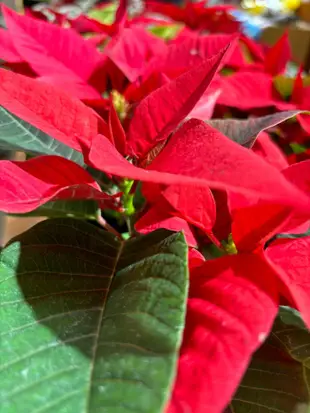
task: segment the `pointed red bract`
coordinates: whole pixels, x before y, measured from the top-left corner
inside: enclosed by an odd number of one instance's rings
[[[74,77],[63,75],[53,75],[49,76],[41,76],[37,78],[37,80],[43,82],[51,84],[54,87],[59,89],[63,91],[67,94],[73,97],[86,101],[97,100],[101,99],[101,94],[91,86],[80,79],[76,77]]]
[[[232,237],[239,252],[249,252],[254,251],[257,249],[262,249],[265,243],[274,235],[282,230],[290,219],[292,215],[292,209],[281,205],[272,204],[264,202],[255,202],[249,203],[249,200],[239,194],[229,194],[229,201],[232,220]]]
[[[142,83],[138,84],[134,83],[130,84],[124,93],[125,99],[130,102],[138,102],[140,101],[153,91],[169,82],[170,80],[166,75],[160,72],[153,72],[150,76],[145,79]]]
[[[13,63],[19,63],[23,62],[23,60],[16,50],[12,41],[12,37],[8,31],[3,29],[0,29],[0,59],[6,62]]]
[[[283,170],[283,174],[289,181],[293,183],[298,187],[305,192],[310,195],[310,160],[306,160],[290,166]]]
[[[292,102],[296,103],[297,104],[302,104],[304,95],[304,89],[302,75],[302,67],[300,67],[295,79],[294,86],[293,84],[293,89],[291,98]]]
[[[162,192],[162,196],[171,206],[174,210],[173,214],[178,216],[184,219],[191,224],[199,228],[205,232],[210,233],[215,223],[216,215],[216,209],[215,202],[210,189],[193,186],[177,185],[170,185],[167,189]]]
[[[250,72],[238,72],[230,76],[222,78],[220,85],[215,85],[223,91],[219,97],[218,104],[236,108],[246,111],[256,108],[274,107],[280,110],[292,110],[297,109],[295,105],[290,103],[282,102],[273,87],[273,79],[268,73]]]
[[[62,199],[94,199],[100,201],[101,206],[106,206],[113,207],[113,200],[109,195],[102,193],[99,186],[89,174],[80,166],[64,158],[56,156],[41,156],[24,162],[0,161],[0,191],[1,195],[0,202],[0,210],[9,213],[25,213],[34,210],[45,203],[51,200]]]
[[[288,163],[284,154],[279,147],[273,142],[271,138],[266,132],[259,133],[259,135],[254,144],[253,148],[252,148],[255,153],[265,159],[269,163],[275,167],[279,170],[283,170],[284,168],[288,167]]]
[[[121,31],[118,38],[113,41],[113,44],[107,47],[106,54],[131,82],[136,81],[144,72],[144,70],[149,59],[166,48],[165,43],[160,39],[152,35],[142,28],[142,27],[136,27],[126,28]]]
[[[65,29],[53,24],[49,23],[30,17],[17,14],[3,5],[2,9],[6,24],[11,35],[14,46],[21,57],[30,64],[33,69],[38,75],[47,76],[54,74],[81,78],[86,82],[102,60],[102,56],[93,45],[85,40],[74,31],[70,29]]]
[[[166,4],[161,2],[151,1],[146,1],[145,3],[146,9],[147,11],[164,15],[178,21],[182,21],[185,19],[186,15],[185,9],[177,6],[173,4]]]
[[[135,225],[135,229],[139,232],[143,234],[149,233],[161,228],[164,228],[173,231],[183,231],[187,244],[192,247],[197,247],[197,242],[191,228],[187,221],[181,218],[170,215],[168,211],[166,211],[164,203],[160,201],[160,204],[153,206],[137,221]]]
[[[283,177],[281,173],[252,152],[231,141],[214,129],[201,121],[193,119],[185,123],[171,138],[168,143],[147,169],[138,168],[123,158],[116,150],[109,140],[100,134],[93,140],[91,150],[88,155],[88,160],[92,166],[105,172],[114,175],[149,182],[167,184],[188,184],[231,191],[244,194],[250,197],[259,197],[281,204],[294,206],[294,208],[309,211],[310,199]]]
[[[188,119],[193,118],[202,120],[206,120],[211,119],[212,116],[219,96],[221,94],[221,90],[216,89],[212,91],[207,91],[200,99],[193,109],[188,115],[187,117]]]
[[[280,279],[287,288],[291,296],[292,302],[300,312],[307,326],[310,327],[310,257],[309,253],[310,249],[310,236],[301,238],[276,240],[265,251],[266,256]]]
[[[241,34],[240,37],[240,41],[241,45],[244,44],[244,45],[247,49],[247,50],[250,54],[251,58],[258,62],[264,62],[265,58],[264,48],[261,44],[256,42],[252,39],[251,38]]]
[[[287,30],[276,43],[273,47],[272,46],[266,55],[265,60],[265,70],[269,73],[274,76],[284,72],[287,64],[291,59],[291,49],[288,36]]]
[[[190,269],[201,266],[205,261],[205,259],[204,257],[197,249],[193,248],[189,248],[188,254],[188,258],[189,264],[188,264]]]
[[[185,7],[180,7],[170,4],[165,4],[161,2],[146,1],[146,10],[155,13],[159,13],[172,19],[177,21],[184,22],[189,27],[193,29],[203,29],[212,32],[232,33],[238,31],[239,23],[230,16],[229,16],[228,11],[234,8],[234,6],[223,4],[225,5],[217,5],[210,7],[206,7],[205,2],[200,2],[193,4],[186,3]]]
[[[222,51],[228,44],[232,44],[229,50],[225,55],[220,65],[220,69],[232,59],[239,60],[240,56],[237,48],[238,44],[236,35],[215,35],[199,36],[194,32],[187,30],[186,34],[190,33],[189,36],[182,36],[179,42],[175,42],[169,45],[164,52],[150,60],[149,64],[147,66],[144,76],[148,76],[155,71],[160,71],[173,78],[183,73],[189,69],[197,66],[201,64],[207,59],[209,59]]]
[[[110,102],[109,115],[108,122],[110,137],[111,142],[112,142],[120,154],[121,153],[124,157],[127,153],[127,146],[126,135],[114,106],[112,98],[111,97]]]
[[[192,119],[185,124],[171,137],[168,143],[148,169],[198,177],[207,182],[213,188],[229,190],[251,196],[255,193],[262,198],[276,201],[285,205],[298,205],[306,195],[301,192],[282,176],[282,174],[251,151],[235,143],[210,126],[200,121]],[[287,199],[290,191],[299,193],[293,202]]]
[[[309,211],[297,211],[284,205],[267,203],[259,199],[245,197],[239,194],[229,193],[229,204],[232,217],[232,235],[238,251],[252,251],[258,248],[262,248],[267,240],[277,233],[282,232],[286,233],[299,228],[300,232],[305,232],[309,227]],[[310,183],[309,179],[310,169],[310,161],[304,161],[286,168],[282,170],[282,175],[295,186],[309,195],[310,193]]]
[[[209,58],[217,53],[228,44],[235,39],[239,39],[237,35],[219,34],[213,34],[203,35],[196,31],[192,31],[186,28],[182,30],[172,43],[176,44],[180,44],[180,49],[175,48],[172,56],[170,56],[170,61],[175,60],[174,64],[178,64],[178,56],[178,52],[187,50],[189,59],[191,56],[194,60],[196,56],[203,60]],[[223,62],[226,66],[236,68],[245,67],[246,62],[243,56],[238,42],[235,42],[234,46],[226,56]],[[191,66],[190,60],[188,65]]]
[[[181,75],[176,79],[166,84],[153,92],[142,101],[135,110],[133,118],[131,121],[128,134],[128,143],[130,148],[131,154],[140,158],[144,156],[159,142],[166,139],[169,135],[188,114],[194,107],[209,85],[228,49],[227,47],[222,52],[198,66]]]
[[[127,18],[127,12],[128,4],[128,0],[120,0],[119,3],[118,7],[116,11],[115,18],[113,24],[115,26],[117,26],[117,28],[122,27],[123,27]]]
[[[273,272],[269,268],[267,264],[258,256],[245,254],[225,257],[216,260],[206,261],[202,266],[194,268],[191,272],[190,288],[187,309],[186,326],[179,361],[178,371],[168,413],[178,413],[187,411],[198,413],[221,413],[230,401],[251,359],[252,354],[267,337],[277,312],[277,288]]]
[[[178,185],[170,185],[168,186],[144,183],[142,190],[144,196],[150,204],[155,205],[155,208],[163,209],[163,205],[165,205],[164,209],[172,216],[176,216],[182,218],[195,227],[199,228],[207,234],[212,236],[212,229],[215,223],[216,217],[216,205],[212,194],[209,188],[196,186]]]
[[[301,190],[310,196],[310,182],[309,178],[310,174],[310,160],[307,160],[291,165],[285,169],[283,169],[282,174],[292,183]],[[282,230],[282,232],[288,232],[295,231],[303,233],[309,229],[309,212],[305,211],[304,213],[294,213],[286,224]]]
[[[99,132],[106,132],[108,126],[93,111],[78,100],[50,85],[0,68],[0,105],[15,115],[63,143],[81,152],[90,146],[92,138]]]

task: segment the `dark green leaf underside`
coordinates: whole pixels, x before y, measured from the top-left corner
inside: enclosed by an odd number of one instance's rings
[[[280,112],[262,117],[253,117],[245,120],[241,119],[216,119],[208,120],[207,123],[235,142],[250,149],[254,144],[258,134],[263,131],[279,124],[297,115],[303,111],[293,110],[289,111]]]
[[[98,212],[98,205],[96,201],[88,200],[57,200],[55,201],[51,201],[41,206],[35,210],[25,214],[10,214],[16,216],[39,216],[55,218],[60,217],[72,217],[76,218],[83,219],[95,220]]]
[[[1,408],[6,413],[122,413],[133,412],[157,413],[163,411],[175,375],[177,354],[183,329],[187,288],[187,248],[183,235],[162,230],[130,241],[121,241],[112,235],[84,222],[67,218],[50,220],[39,224],[16,239],[2,251],[0,258],[0,318],[1,362],[0,370],[1,390]]]
[[[305,327],[297,311],[286,307],[282,307],[276,320],[271,334],[263,346],[256,352],[230,407],[231,411],[235,413],[310,413],[310,333]]]
[[[31,154],[58,155],[73,161],[81,165],[84,165],[82,154],[60,142],[19,118],[0,106],[0,149],[11,150],[20,150]]]

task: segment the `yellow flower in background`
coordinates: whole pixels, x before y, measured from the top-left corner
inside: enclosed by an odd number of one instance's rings
[[[266,0],[243,0],[241,4],[242,8],[248,11],[249,13],[259,15],[264,13],[267,9],[281,12],[291,12],[297,10],[300,6],[302,0],[272,0],[274,1]]]
[[[289,11],[293,11],[297,10],[300,6],[301,4],[301,0],[283,0],[283,4],[285,9]]]

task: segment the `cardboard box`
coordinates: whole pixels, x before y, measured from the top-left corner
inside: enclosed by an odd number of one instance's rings
[[[304,21],[310,23],[310,2],[302,2],[299,8],[296,13],[299,18]]]

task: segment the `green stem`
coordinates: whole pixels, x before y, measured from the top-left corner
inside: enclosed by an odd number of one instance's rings
[[[122,200],[124,211],[124,215],[125,219],[128,229],[129,234],[132,234],[133,230],[132,225],[132,217],[135,213],[134,200],[134,193],[131,192],[134,182],[134,180],[129,180],[125,179],[120,185],[120,189],[121,189],[123,193]]]

